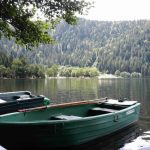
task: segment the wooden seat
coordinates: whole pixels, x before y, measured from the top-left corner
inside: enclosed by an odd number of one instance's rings
[[[99,111],[112,113],[118,111],[118,110],[106,108],[94,107],[96,108],[92,108],[91,111]]]
[[[82,118],[82,117],[71,115],[66,115],[60,114],[62,115],[56,115],[51,117],[50,119],[53,120],[73,120]]]

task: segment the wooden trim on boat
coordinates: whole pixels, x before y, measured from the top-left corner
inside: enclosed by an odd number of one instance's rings
[[[105,99],[95,99],[95,100],[81,101],[71,102],[59,104],[52,104],[45,106],[38,107],[26,109],[21,109],[17,111],[20,112],[27,112],[36,110],[40,110],[49,108],[54,107],[61,107],[72,106],[79,105],[83,104],[81,105],[88,104],[94,104],[101,103],[105,102]]]

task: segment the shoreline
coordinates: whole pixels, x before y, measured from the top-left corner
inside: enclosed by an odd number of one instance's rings
[[[111,74],[100,74],[98,77],[98,79],[113,79],[124,78],[122,77]]]
[[[55,77],[45,77],[48,79],[64,79],[68,78],[75,79],[90,79],[94,78],[103,79],[116,79],[121,78],[123,77],[119,77],[112,74],[100,74],[99,76],[91,77],[63,77],[59,76]]]
[[[127,79],[126,77],[117,76],[112,74],[108,74],[102,73],[103,74],[99,74],[99,76],[91,77],[86,77],[82,76],[78,77],[66,77],[60,76],[52,77],[48,77],[46,74],[44,78],[40,78],[42,77],[38,78],[34,77],[20,78],[9,78],[3,77],[5,78],[0,77],[0,79],[33,79],[31,80],[38,79],[64,79],[68,78],[73,79],[92,79],[96,78],[100,80],[101,79]],[[135,77],[132,77],[128,78],[128,79],[129,79],[132,78],[137,78]],[[149,77],[150,79],[150,76]]]

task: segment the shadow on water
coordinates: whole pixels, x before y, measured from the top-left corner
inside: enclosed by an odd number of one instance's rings
[[[134,124],[132,125],[131,125],[110,135],[105,137],[94,140],[85,144],[84,144],[77,146],[64,148],[50,149],[51,150],[120,150],[129,150],[129,149],[126,149],[122,148],[124,147],[126,143],[130,143],[135,139],[141,135],[141,131],[138,124]],[[27,149],[36,149],[36,150],[39,148],[33,148],[29,147],[31,148],[26,148]],[[19,148],[22,150],[25,149],[23,148]],[[0,150],[2,150],[1,147]]]
[[[138,125],[139,124],[136,124],[129,126],[112,134],[108,136],[106,136],[102,138],[100,138],[85,144],[79,146],[62,149],[60,150],[80,150],[78,149],[87,150],[117,150],[122,147],[125,145],[123,144],[130,142],[134,139],[140,135],[140,129]]]

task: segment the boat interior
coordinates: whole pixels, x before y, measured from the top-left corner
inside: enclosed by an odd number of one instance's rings
[[[76,109],[71,112],[73,113],[62,113],[54,115],[53,115],[48,119],[53,120],[67,120],[78,119],[80,118],[93,116],[105,114],[112,113],[116,112],[123,109],[127,107],[128,106],[110,105],[106,104],[102,103],[104,104],[99,104],[87,105],[86,109],[84,105],[83,107],[82,105],[77,107]]]
[[[132,105],[120,105],[101,103],[86,103],[80,104],[80,103],[78,104],[70,105],[66,105],[62,104],[54,106],[50,106],[47,108],[36,110],[29,111],[25,111],[21,113],[16,113],[12,115],[9,115],[3,116],[3,118],[0,117],[0,122],[2,118],[2,120],[7,122],[7,120],[12,122],[16,122],[20,121],[20,122],[39,121],[39,120],[43,121],[47,120],[51,121],[58,120],[71,120],[80,119],[82,118],[106,114],[113,113],[131,106]]]
[[[28,91],[19,91],[17,92],[12,92],[0,93],[0,99],[8,102],[18,100],[27,99],[32,98],[35,96],[33,95]]]

